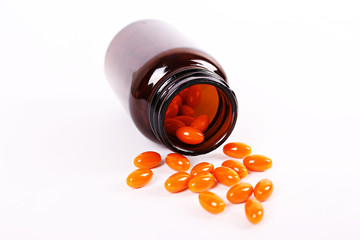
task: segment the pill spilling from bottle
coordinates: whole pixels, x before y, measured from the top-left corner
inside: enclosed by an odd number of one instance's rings
[[[198,199],[201,207],[208,212],[214,214],[218,214],[224,212],[226,207],[225,202],[221,196],[213,192],[218,183],[229,187],[226,194],[225,199],[231,204],[244,204],[246,218],[252,223],[256,224],[262,221],[264,214],[264,210],[261,202],[268,200],[273,192],[273,182],[266,178],[259,180],[254,188],[250,183],[242,181],[248,176],[248,172],[262,172],[272,168],[272,160],[266,156],[260,155],[251,155],[251,148],[247,144],[236,142],[226,144],[223,149],[224,154],[230,157],[241,159],[243,161],[231,159],[222,162],[221,165],[215,168],[213,164],[208,162],[200,162],[191,168],[191,163],[188,158],[178,153],[169,153],[165,158],[165,162],[168,167],[177,172],[167,177],[164,186],[165,190],[174,194],[189,190],[194,193],[198,194]],[[145,186],[152,180],[153,174],[151,169],[160,166],[162,162],[160,154],[152,151],[148,151],[140,154],[134,158],[134,164],[138,169],[129,174],[126,181],[127,185],[133,188],[140,188]],[[180,122],[183,126],[178,129],[175,135],[182,128],[193,125],[191,128],[201,133],[206,130],[209,122],[207,116],[201,115],[196,117],[183,115],[171,119]],[[187,97],[174,98],[172,104],[187,103],[189,106],[196,107],[200,98],[201,94],[200,88],[182,90],[176,97],[181,96]],[[183,140],[179,137],[185,144],[187,140]]]

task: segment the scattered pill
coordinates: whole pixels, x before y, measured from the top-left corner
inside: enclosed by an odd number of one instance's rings
[[[248,156],[243,159],[243,163],[246,168],[251,171],[262,172],[271,168],[272,166],[272,160],[269,158],[265,156],[261,155],[251,155],[249,156]]]
[[[177,172],[169,177],[166,181],[165,184],[165,189],[170,192],[173,193],[181,192],[182,191],[188,188],[188,183],[191,177],[190,174],[189,174],[185,172]]]
[[[193,145],[201,143],[204,141],[204,134],[200,131],[191,127],[182,127],[178,129],[177,128],[176,134],[177,138],[182,142],[188,144]]]
[[[229,201],[234,204],[246,202],[251,196],[253,192],[253,188],[251,184],[244,182],[242,182],[232,186],[228,191],[226,196]]]
[[[262,220],[263,216],[263,209],[262,204],[257,200],[252,198],[248,200],[247,200],[245,204],[245,212],[248,219],[251,223],[256,224],[260,222]]]
[[[223,147],[223,150],[224,154],[230,157],[235,158],[243,158],[251,154],[251,150],[250,146],[244,143],[236,142],[232,142],[227,144]]]
[[[161,164],[161,157],[159,153],[151,151],[147,151],[140,154],[134,159],[134,165],[139,168],[142,169],[148,168],[148,169],[156,167]]]
[[[216,214],[223,212],[225,208],[225,204],[223,200],[217,195],[214,193],[208,191],[204,191],[199,194],[199,201],[202,207],[206,210],[211,213]]]
[[[203,133],[206,131],[210,123],[209,118],[207,115],[201,115],[197,117],[196,117],[192,123],[191,122],[190,127],[197,129]]]
[[[182,172],[190,169],[190,161],[184,156],[178,153],[171,153],[167,155],[165,159],[165,163],[171,168],[176,171]]]
[[[214,173],[213,171],[214,176],[218,182],[223,184],[227,186],[231,186],[236,184],[240,181],[240,177],[239,176],[233,169],[226,167],[221,166],[214,169]]]
[[[200,192],[205,191],[213,187],[216,181],[214,176],[210,173],[206,172],[202,172],[192,177],[191,178],[188,183],[188,188],[193,192]]]
[[[261,179],[256,185],[254,189],[254,195],[256,199],[262,202],[269,198],[271,195],[273,191],[273,184],[271,180],[267,179]]]
[[[153,173],[150,169],[138,169],[129,174],[126,181],[127,185],[133,188],[140,188],[146,185],[152,179]]]
[[[202,162],[194,166],[191,170],[190,175],[195,176],[200,173],[202,172],[206,172],[211,173],[214,171],[214,168],[213,164],[206,162]]]
[[[230,168],[237,172],[239,176],[241,179],[245,178],[248,174],[248,172],[245,166],[238,161],[234,160],[227,160],[222,163],[222,166]]]

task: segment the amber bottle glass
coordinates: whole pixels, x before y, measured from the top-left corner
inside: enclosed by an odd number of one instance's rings
[[[237,101],[234,92],[229,88],[224,71],[217,61],[208,54],[198,48],[190,41],[167,24],[161,21],[153,20],[142,20],[128,25],[115,36],[108,48],[105,61],[105,71],[108,79],[114,91],[129,111],[136,126],[149,139],[160,142],[173,151],[188,155],[197,155],[209,152],[220,146],[227,138],[233,130],[237,117]],[[204,140],[197,144],[187,144],[179,140],[175,135],[176,127],[189,125],[189,121],[184,121],[185,118],[191,119],[205,114],[209,119],[209,123],[204,133]],[[175,95],[182,98],[177,97],[175,105]]]

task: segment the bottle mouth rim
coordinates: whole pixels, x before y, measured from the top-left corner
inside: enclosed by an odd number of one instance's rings
[[[225,80],[217,74],[205,69],[187,69],[172,75],[165,80],[165,83],[160,86],[156,94],[152,98],[149,110],[149,116],[151,129],[158,140],[171,150],[186,155],[201,155],[212,151],[219,147],[229,137],[235,126],[237,119],[237,100],[234,92],[229,87]],[[208,84],[214,86],[220,95],[228,100],[230,109],[224,109],[231,112],[231,117],[228,129],[209,146],[205,146],[203,143],[209,141],[206,138],[204,142],[193,147],[193,146],[182,147],[175,144],[168,135],[165,130],[164,124],[166,111],[172,99],[183,90],[189,87],[198,84]],[[221,107],[219,104],[218,108],[225,107],[224,103]],[[222,121],[226,121],[225,117]]]

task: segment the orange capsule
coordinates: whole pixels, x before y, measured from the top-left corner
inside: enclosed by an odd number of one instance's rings
[[[161,164],[161,157],[159,153],[151,151],[147,151],[140,154],[134,159],[134,165],[139,168],[142,169],[148,169],[156,167]]]
[[[189,90],[189,86],[188,88],[186,88],[179,93],[178,95],[180,95],[183,99]]]
[[[178,120],[175,118],[168,118],[170,119],[165,119],[164,124],[165,130],[167,134],[174,136],[176,135],[176,131],[178,128],[186,126],[183,122]]]
[[[201,143],[204,141],[204,134],[198,130],[191,127],[182,127],[178,129],[177,128],[176,134],[177,138],[182,142],[184,143],[193,145]]]
[[[248,173],[248,172],[245,166],[238,161],[234,160],[227,160],[222,163],[222,166],[230,168],[237,172],[239,176],[241,179],[246,177]]]
[[[187,105],[182,105],[181,107],[180,105],[179,111],[179,115],[191,116],[192,118],[194,115],[194,109],[191,107]]]
[[[220,166],[222,167],[219,167],[215,168],[213,173],[215,177],[218,182],[223,184],[227,186],[231,186],[236,184],[240,181],[240,177],[239,176],[233,169],[226,167]]]
[[[251,154],[251,150],[250,146],[244,143],[236,142],[232,142],[227,144],[223,147],[223,150],[224,154],[230,157],[235,158],[243,158]]]
[[[126,181],[127,185],[133,188],[140,188],[146,185],[152,179],[153,173],[150,169],[138,169],[129,174]]]
[[[247,169],[251,171],[262,172],[271,168],[272,166],[272,160],[269,158],[265,156],[261,155],[251,155],[249,156],[248,156],[243,159],[243,163]]]
[[[188,183],[191,177],[188,173],[184,172],[177,172],[169,177],[166,181],[164,185],[166,190],[172,193],[176,193],[184,190],[188,188]]]
[[[261,179],[256,185],[254,189],[254,195],[256,199],[262,202],[269,198],[271,195],[273,191],[273,184],[271,180],[267,179]]]
[[[187,92],[184,95],[184,104],[187,105],[191,106],[193,108],[197,107],[200,103],[201,97],[201,89],[199,85],[194,85],[190,87],[189,87]]]
[[[263,208],[261,202],[260,202],[257,200],[252,198],[252,199],[247,200],[245,204],[245,212],[248,219],[251,223],[256,224],[260,222],[262,220],[263,216]]]
[[[214,171],[214,167],[213,164],[206,162],[201,162],[194,166],[191,170],[190,175],[195,176],[200,173],[202,172],[206,172],[211,173]]]
[[[173,118],[176,117],[179,111],[179,106],[176,104],[169,104],[169,105],[166,111],[165,115],[165,119],[169,118]]]
[[[251,196],[253,192],[253,188],[251,184],[244,182],[242,182],[232,186],[228,191],[227,194],[227,198],[230,202],[235,204],[240,203],[242,203],[248,200]]]
[[[195,118],[190,116],[185,116],[186,115],[182,116],[179,116],[175,117],[175,119],[180,121],[182,122],[187,126],[188,126],[192,123]]]
[[[178,153],[171,153],[167,155],[165,159],[166,164],[171,168],[176,171],[180,171],[180,172],[189,170],[190,168],[190,161],[184,156]]]
[[[197,117],[196,117],[192,123],[189,125],[192,127],[196,129],[197,129],[203,133],[206,131],[210,123],[209,117],[206,115],[201,115]]]
[[[181,96],[180,95],[176,95],[172,100],[170,104],[175,104],[179,106],[181,106],[183,101]]]
[[[199,201],[202,207],[206,210],[211,213],[216,214],[223,212],[225,208],[225,204],[223,200],[217,195],[214,193],[208,191],[204,191],[199,194]]]
[[[194,176],[189,180],[188,184],[188,188],[193,192],[200,192],[205,191],[211,188],[215,183],[215,177],[210,173],[206,172],[202,172]]]

